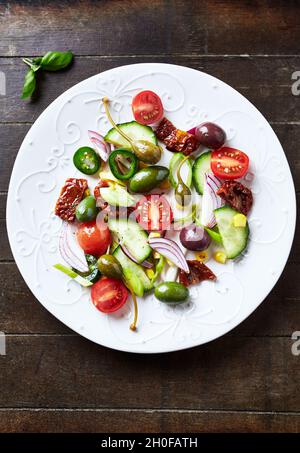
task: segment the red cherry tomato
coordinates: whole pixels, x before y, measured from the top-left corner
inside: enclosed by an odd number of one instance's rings
[[[100,311],[106,313],[111,313],[116,311],[122,307],[125,303],[127,299],[128,295],[128,291],[124,284],[119,280],[107,277],[103,277],[92,286],[91,293],[92,301],[96,308]]]
[[[151,91],[147,90],[139,93],[133,98],[132,105],[133,114],[136,121],[144,125],[149,125],[157,122],[161,120],[163,116],[163,106],[161,100],[157,94]]]
[[[172,210],[167,200],[164,196],[156,194],[150,194],[145,196],[140,199],[136,206],[136,216],[137,220],[142,227],[148,231],[163,231],[169,229],[171,223],[173,219],[173,215]]]
[[[80,246],[86,254],[90,254],[96,256],[100,256],[105,253],[112,240],[110,232],[107,226],[103,224],[103,228],[99,228],[99,221],[97,226],[96,221],[91,221],[80,224],[77,233],[77,239]]]
[[[219,149],[212,152],[211,164],[211,168],[215,176],[216,176],[222,179],[238,179],[244,176],[248,169],[249,163],[249,159],[247,155],[243,152],[237,149],[232,148],[228,147],[223,147]]]

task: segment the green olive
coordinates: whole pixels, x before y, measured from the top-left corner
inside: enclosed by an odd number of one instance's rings
[[[144,168],[139,171],[132,177],[129,185],[129,189],[133,192],[144,193],[150,191],[156,187],[164,180],[169,176],[169,169],[165,167],[161,166],[150,166],[145,168]]]
[[[150,142],[145,140],[136,140],[131,142],[132,149],[139,160],[149,164],[156,164],[161,158],[162,151],[161,147]]]
[[[176,282],[164,282],[160,284],[155,288],[155,297],[161,301],[167,303],[175,304],[183,302],[187,299],[189,295],[189,291],[185,286],[180,283]]]
[[[122,270],[121,266],[119,262],[113,255],[106,254],[101,256],[98,260],[98,268],[103,275],[112,278],[118,279],[122,279]]]
[[[76,219],[80,222],[84,222],[91,221],[95,219],[97,215],[99,210],[96,206],[96,201],[94,197],[92,196],[88,196],[82,200],[79,204],[76,209]]]

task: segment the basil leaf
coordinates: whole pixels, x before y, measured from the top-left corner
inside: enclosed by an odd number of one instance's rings
[[[42,69],[49,71],[57,71],[63,69],[69,65],[72,61],[73,57],[73,55],[71,51],[65,52],[51,51],[53,52],[49,52],[45,55],[44,55],[39,63]]]
[[[31,96],[35,90],[36,86],[36,83],[35,72],[33,69],[29,69],[25,77],[21,99],[25,99]]]
[[[35,72],[41,68],[41,63],[42,57],[37,57],[32,60],[31,68],[32,68]]]

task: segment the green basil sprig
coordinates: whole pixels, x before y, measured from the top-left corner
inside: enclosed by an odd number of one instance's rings
[[[33,69],[29,69],[25,76],[24,84],[22,94],[21,99],[25,99],[31,96],[35,90],[36,86],[36,80],[35,73]]]
[[[65,68],[72,62],[73,56],[72,52],[68,51],[69,52],[49,52],[41,58],[40,64],[41,68],[48,71],[57,71]]]
[[[71,51],[63,52],[51,51],[46,53],[43,57],[29,58],[23,58],[23,62],[29,66],[30,68],[25,77],[22,95],[21,98],[25,99],[31,96],[35,90],[36,86],[36,77],[35,73],[41,69],[48,71],[57,71],[65,68],[70,65],[73,59],[73,55]]]

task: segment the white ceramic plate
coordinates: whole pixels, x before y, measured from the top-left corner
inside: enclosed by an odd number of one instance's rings
[[[143,353],[154,353],[178,350],[202,344],[221,336],[239,324],[258,307],[276,283],[287,261],[294,234],[296,212],[294,187],[288,164],[281,146],[270,125],[255,107],[234,89],[217,79],[204,73],[184,67],[165,64],[138,64],[112,69],[83,81],[64,93],[47,108],[31,128],[24,140],[18,154],[11,177],[7,207],[7,226],[13,255],[25,281],[37,299],[55,316],[73,330],[96,343],[120,350]],[[227,132],[229,145],[243,150],[250,156],[251,170],[255,176],[250,185],[256,199],[249,219],[251,234],[248,249],[241,260],[228,262],[225,266],[211,261],[209,265],[218,276],[217,283],[205,282],[191,289],[191,297],[188,303],[173,308],[159,302],[151,295],[139,301],[139,327],[136,333],[131,332],[128,327],[132,315],[129,302],[121,312],[108,316],[98,312],[90,301],[89,290],[83,288],[52,268],[53,263],[62,262],[58,249],[58,236],[62,222],[52,214],[55,201],[66,178],[79,175],[72,163],[73,152],[80,146],[89,144],[87,129],[105,132],[110,128],[99,102],[105,94],[112,100],[111,108],[115,119],[120,122],[132,120],[131,97],[143,88],[153,90],[161,96],[167,117],[178,127],[186,130],[201,122],[209,120],[218,122]],[[168,160],[171,153],[166,152],[164,159]],[[90,183],[95,185],[95,180],[90,177]]]

